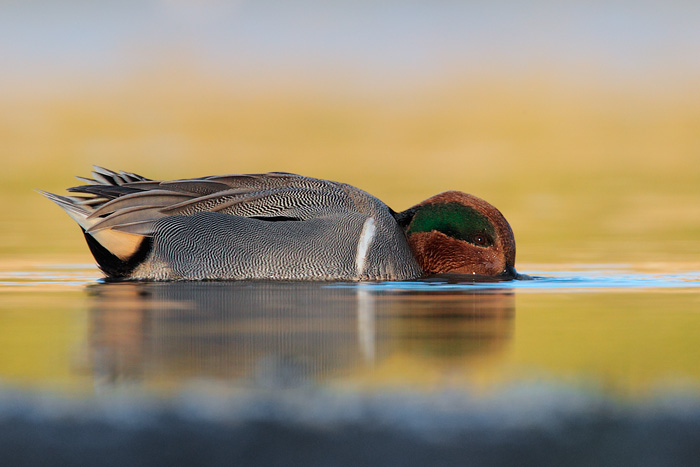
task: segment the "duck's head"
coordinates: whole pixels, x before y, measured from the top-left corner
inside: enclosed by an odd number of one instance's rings
[[[434,196],[397,215],[398,222],[404,229],[409,245],[421,268],[428,274],[449,273],[470,274],[508,278],[514,278],[518,276],[514,266],[516,249],[512,229],[505,218],[498,209],[480,198],[457,191],[448,191]]]

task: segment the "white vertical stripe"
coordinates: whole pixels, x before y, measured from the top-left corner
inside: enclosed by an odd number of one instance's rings
[[[357,246],[355,262],[357,275],[360,276],[364,273],[366,260],[369,250],[369,248],[376,232],[375,222],[373,218],[369,217],[364,223],[362,229],[359,241]]]

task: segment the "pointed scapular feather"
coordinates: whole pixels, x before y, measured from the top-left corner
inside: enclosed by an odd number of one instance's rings
[[[137,222],[152,222],[166,216],[160,211],[160,207],[153,207],[135,206],[129,208],[121,209],[106,217],[98,221],[87,230],[88,233],[91,233],[110,228],[115,228],[121,225],[130,224]]]
[[[105,230],[108,232],[117,231],[136,235],[145,236],[151,236],[153,232],[154,221],[141,221],[127,224],[123,224],[116,226],[109,230]]]
[[[180,193],[164,190],[153,190],[149,191],[141,191],[122,196],[109,201],[94,211],[89,217],[95,217],[125,209],[136,207],[166,207],[192,198],[191,194]]]
[[[72,187],[67,189],[68,192],[77,193],[83,193],[96,195],[112,199],[121,196],[141,191],[137,189],[125,186],[105,185],[84,185],[76,187]]]
[[[161,182],[161,186],[168,189],[177,190],[199,195],[206,195],[230,189],[229,185],[215,181],[204,179],[194,179],[190,180],[178,180]]]
[[[137,180],[139,181],[125,183],[123,186],[124,187],[132,189],[136,191],[144,191],[156,189],[160,189],[162,182],[158,181],[146,180]]]
[[[83,197],[83,199],[76,203],[78,204],[86,206],[94,206],[101,205],[109,201],[109,200],[110,199],[97,196],[89,198],[87,197]]]

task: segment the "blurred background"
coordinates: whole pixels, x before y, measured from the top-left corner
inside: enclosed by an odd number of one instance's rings
[[[447,1],[417,2],[345,0],[321,2],[163,0],[83,2],[4,1],[0,5],[0,154],[4,163],[0,175],[0,254],[5,258],[65,258],[79,262],[93,262],[76,226],[62,211],[33,191],[34,187],[60,193],[76,183],[73,175],[88,175],[92,164],[135,172],[155,179],[182,178],[222,173],[286,171],[351,183],[373,194],[400,211],[438,192],[453,188],[475,194],[497,206],[512,223],[518,246],[518,263],[700,263],[700,3],[687,1]]]

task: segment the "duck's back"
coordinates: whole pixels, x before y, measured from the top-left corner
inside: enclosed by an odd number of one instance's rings
[[[251,279],[304,280],[394,280],[417,278],[422,272],[411,252],[403,232],[384,203],[365,192],[349,185],[284,173],[217,176],[161,182],[126,173],[119,173],[97,168],[89,185],[69,189],[87,196],[71,197],[49,196],[82,225],[92,251],[103,270],[110,276],[137,279]],[[121,243],[113,242],[118,236]]]

